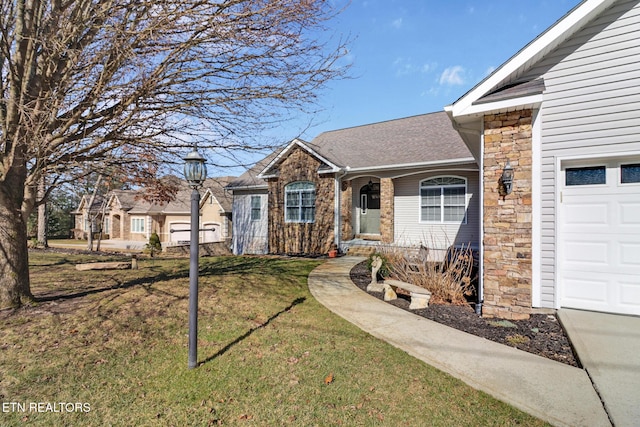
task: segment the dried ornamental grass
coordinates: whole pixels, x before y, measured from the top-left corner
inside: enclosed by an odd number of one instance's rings
[[[473,252],[468,244],[461,247],[450,247],[443,259],[439,260],[430,254],[430,250],[422,245],[417,255],[411,255],[405,249],[397,247],[386,248],[384,253],[392,278],[423,287],[431,292],[433,302],[460,304],[467,304],[467,297],[473,295],[475,291],[474,282],[474,261]]]

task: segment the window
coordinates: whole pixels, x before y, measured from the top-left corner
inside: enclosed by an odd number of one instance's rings
[[[314,222],[315,216],[315,185],[310,182],[296,182],[285,186],[285,221],[290,222],[307,223]]]
[[[464,178],[452,177],[438,177],[425,180],[420,183],[420,203],[421,211],[420,216],[422,222],[436,222],[440,223],[451,222],[466,222],[466,181]]]
[[[621,183],[625,184],[630,183],[640,183],[640,164],[627,164],[625,165],[621,165]]]
[[[606,184],[606,166],[594,166],[592,167],[566,168],[565,173],[565,180],[566,186],[589,185]]]
[[[251,196],[251,221],[257,221],[261,219],[261,197],[259,196]]]
[[[132,218],[131,227],[131,232],[134,233],[144,233],[145,231],[145,219],[143,218]]]

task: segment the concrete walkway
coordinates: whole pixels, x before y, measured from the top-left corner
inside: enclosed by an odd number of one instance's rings
[[[417,358],[459,379],[470,385],[543,420],[557,426],[610,426],[611,423],[586,371],[528,353],[450,328],[399,309],[363,292],[353,284],[349,277],[350,269],[365,258],[343,257],[330,260],[315,269],[309,276],[309,287],[313,296],[329,309],[374,336],[390,343]],[[632,425],[621,421],[620,425]]]

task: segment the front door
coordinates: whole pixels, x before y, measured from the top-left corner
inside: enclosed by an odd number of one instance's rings
[[[380,184],[371,182],[360,189],[359,217],[360,229],[360,234],[380,234]]]

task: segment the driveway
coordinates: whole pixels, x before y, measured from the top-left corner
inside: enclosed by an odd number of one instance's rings
[[[563,308],[558,311],[558,316],[567,333],[579,359],[592,382],[613,424],[618,427],[640,425],[640,317],[567,309]]]

